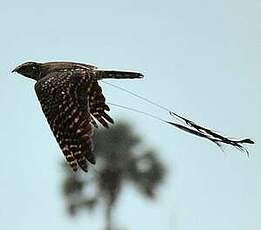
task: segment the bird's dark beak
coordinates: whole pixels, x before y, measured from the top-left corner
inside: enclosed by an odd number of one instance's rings
[[[16,68],[11,71],[12,73],[17,72],[18,68],[17,66]]]
[[[16,68],[11,71],[12,73],[17,72],[18,74],[20,70],[22,65],[19,65],[15,67]]]

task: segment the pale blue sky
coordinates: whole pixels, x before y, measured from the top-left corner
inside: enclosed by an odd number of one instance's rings
[[[235,137],[252,137],[257,143],[249,148],[251,155],[250,159],[233,148],[227,147],[224,153],[211,143],[180,132],[140,115],[112,108],[111,114],[115,119],[124,118],[130,120],[139,134],[143,135],[148,145],[153,145],[158,151],[162,160],[166,163],[169,173],[168,179],[159,192],[159,198],[151,203],[142,199],[132,187],[126,188],[117,208],[117,222],[128,229],[205,230],[261,230],[261,224],[261,134],[260,130],[261,106],[261,61],[261,2],[252,0],[246,1],[240,0],[131,1],[55,1],[47,0],[39,3],[35,1],[1,1],[0,6],[1,49],[0,64],[0,128],[1,157],[0,172],[0,228],[7,230],[48,229],[100,229],[103,225],[99,208],[93,216],[83,214],[73,220],[66,217],[63,200],[60,190],[62,172],[59,166],[62,156],[43,115],[33,89],[33,82],[10,72],[13,67],[27,60],[41,61],[64,60],[92,63],[104,68],[132,69],[144,72],[146,79],[139,81],[113,82],[143,95],[209,127]],[[104,91],[109,101],[136,107],[160,115],[164,113],[104,84]]]

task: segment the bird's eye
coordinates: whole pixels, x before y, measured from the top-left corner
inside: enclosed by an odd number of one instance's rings
[[[34,66],[31,68],[34,70],[37,68]]]

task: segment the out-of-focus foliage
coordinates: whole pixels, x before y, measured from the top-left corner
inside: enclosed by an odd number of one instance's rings
[[[66,165],[64,166],[65,170],[65,176],[63,186],[63,192],[66,199],[68,210],[71,215],[75,215],[81,209],[93,210],[98,203],[103,203],[105,210],[105,230],[112,230],[112,214],[113,208],[121,191],[123,186],[126,182],[130,182],[136,186],[138,190],[146,197],[153,199],[156,195],[157,188],[162,182],[165,175],[165,170],[163,165],[156,156],[159,154],[150,149],[144,149],[141,138],[134,133],[130,126],[126,123],[119,123],[108,129],[97,129],[93,137],[95,145],[96,165],[90,169],[88,173],[73,173],[71,169]]]

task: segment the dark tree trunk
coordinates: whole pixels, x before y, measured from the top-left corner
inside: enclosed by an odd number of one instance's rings
[[[106,204],[105,213],[105,230],[113,230],[112,223],[112,211],[113,205],[109,203]]]

